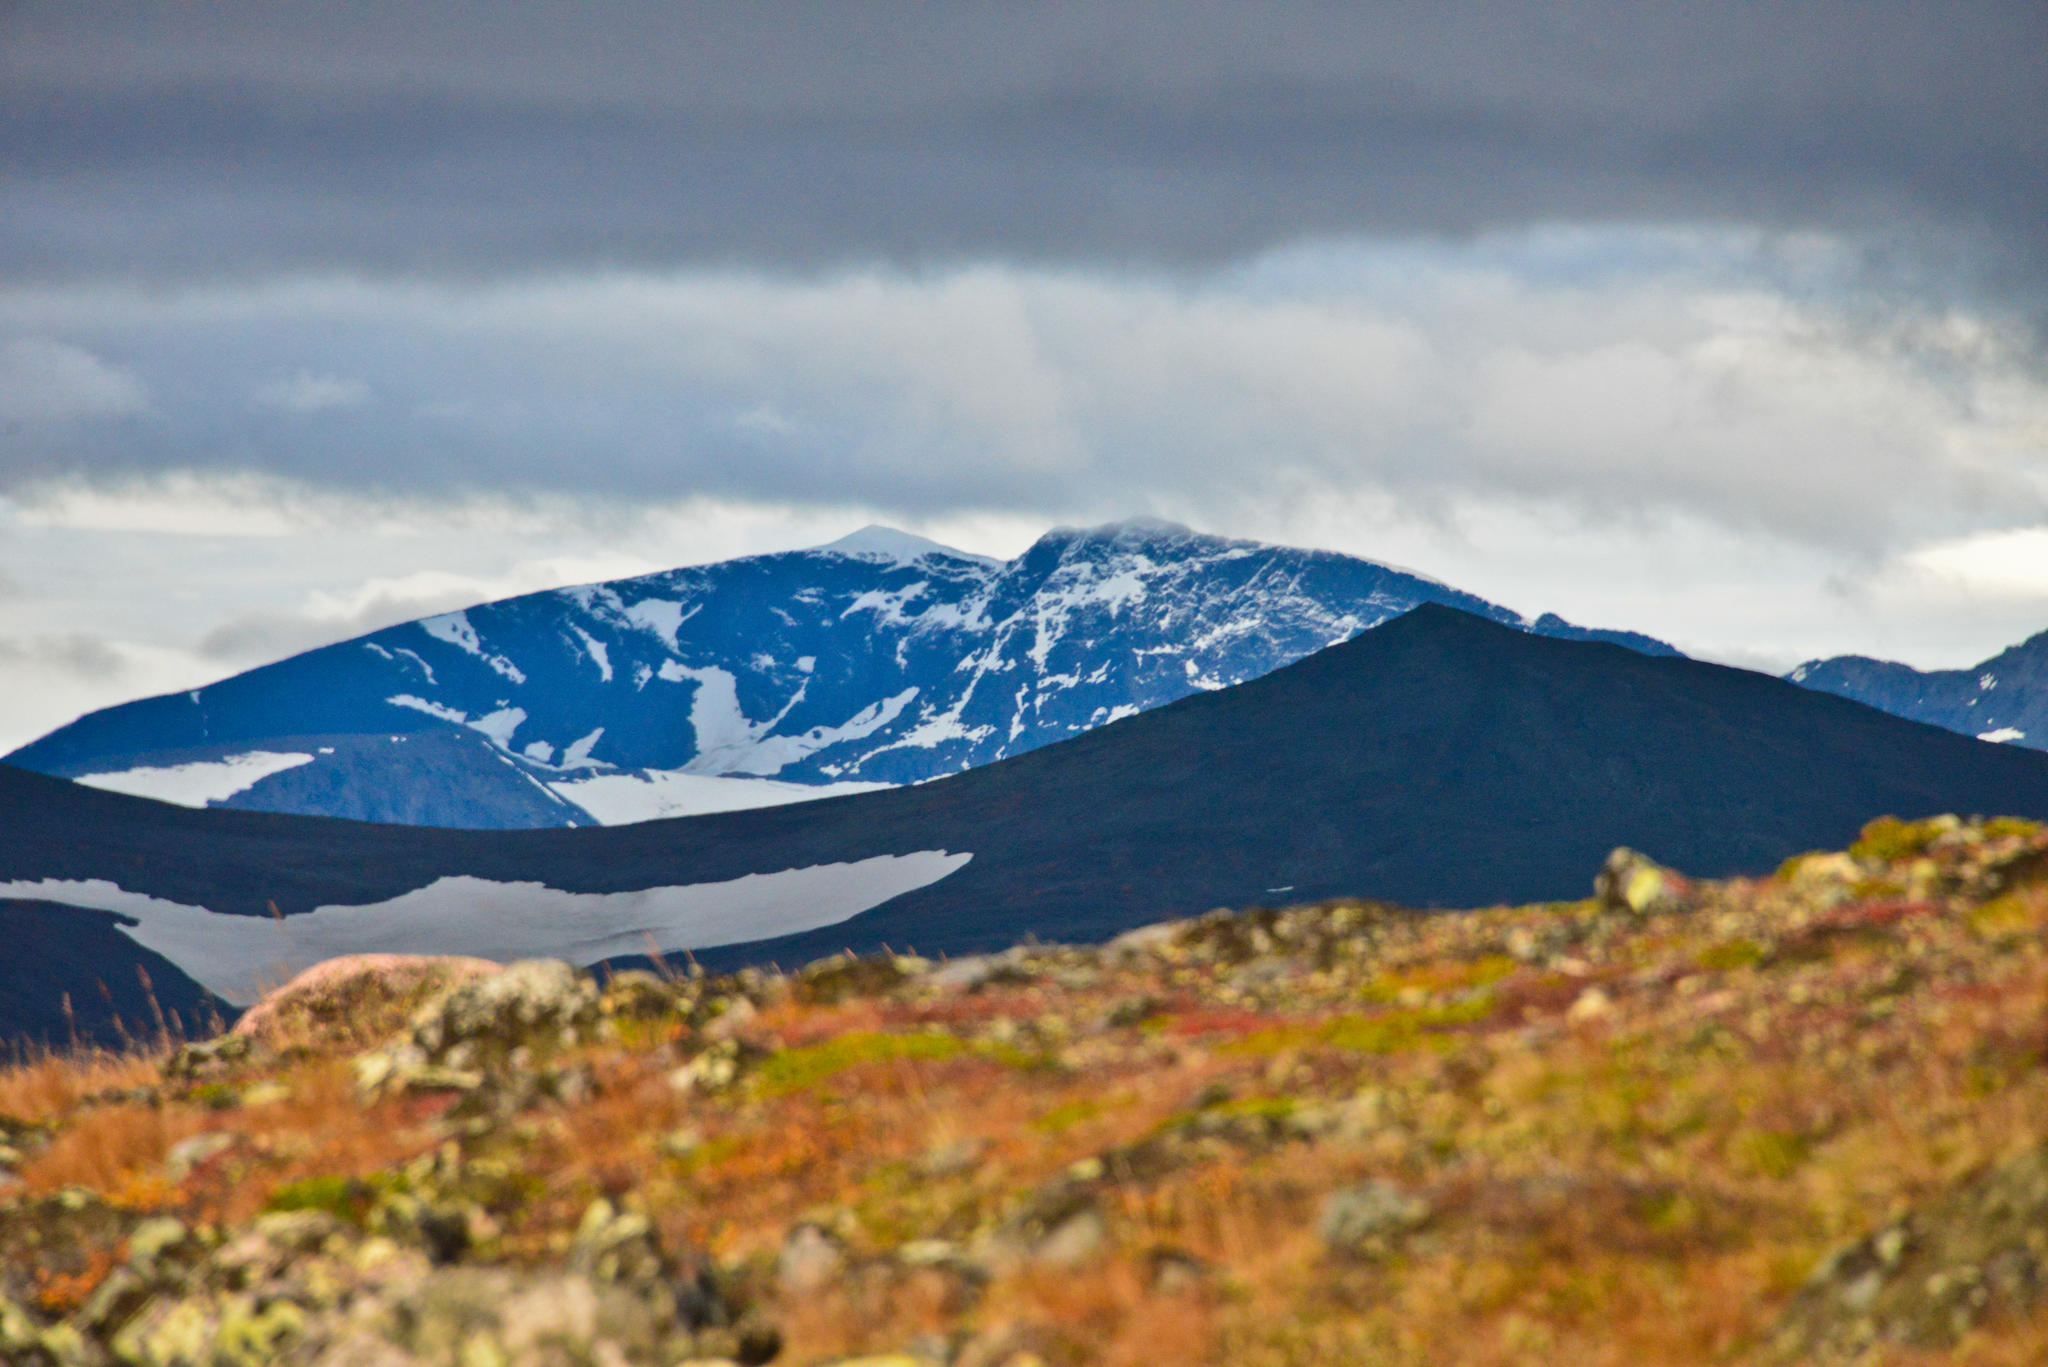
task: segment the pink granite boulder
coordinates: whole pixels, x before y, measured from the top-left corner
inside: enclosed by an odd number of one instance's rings
[[[230,1033],[272,1050],[301,1046],[325,1052],[358,1050],[376,1045],[405,1029],[416,1010],[456,987],[503,971],[501,964],[471,957],[361,954],[334,958],[312,966],[247,1010]]]

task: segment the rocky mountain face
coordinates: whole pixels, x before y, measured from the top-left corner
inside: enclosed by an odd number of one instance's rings
[[[1847,697],[1890,712],[1992,742],[2009,743],[2035,749],[2048,749],[2048,632],[2040,633],[1968,669],[1923,672],[1906,665],[1859,656],[1843,656],[1803,663],[1786,677],[1806,687]]]
[[[1425,915],[1350,898],[1147,925],[1101,946],[1034,944],[950,961],[881,951],[782,971],[577,973],[564,963],[365,958],[327,963],[273,992],[228,1034],[182,1045],[166,1031],[125,1053],[51,1056],[0,1070],[0,1360],[23,1367],[479,1367],[755,1367],[1132,1367],[1136,1364],[1483,1363],[2012,1364],[2048,1361],[2048,1038],[2048,832],[2028,821],[1876,821],[1845,851],[1801,856],[1769,876],[1711,883],[1615,850],[1566,902]]]
[[[877,528],[815,550],[761,556],[504,600],[387,629],[195,689],[98,711],[7,756],[10,764],[103,787],[191,804],[481,829],[607,823],[750,806],[922,781],[1023,753],[1177,699],[1259,677],[1427,601],[1556,638],[1610,640],[1653,655],[1674,652],[1642,635],[1586,630],[1549,615],[1532,621],[1424,577],[1352,557],[1200,535],[1162,523],[1052,531],[1015,560],[999,563]]]

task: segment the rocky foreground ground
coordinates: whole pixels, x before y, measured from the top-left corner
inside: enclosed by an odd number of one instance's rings
[[[707,1363],[1074,1364],[2048,1362],[2048,833],[2028,822],[1876,822],[1849,852],[1802,857],[1769,879],[1694,882],[1620,851],[1586,902],[1432,915],[1354,902],[1205,916],[1089,948],[1030,946],[977,960],[833,959],[792,973],[580,975],[554,963],[344,960],[281,990],[225,1037],[175,1048],[45,1059],[0,1073],[0,1359],[10,1364],[429,1364],[478,1367]]]

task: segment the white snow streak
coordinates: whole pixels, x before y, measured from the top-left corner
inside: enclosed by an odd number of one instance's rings
[[[390,696],[385,700],[388,704],[403,707],[422,712],[442,720],[461,725],[468,725],[467,713],[447,706],[408,694]]]
[[[578,625],[570,627],[581,640],[589,656],[599,669],[601,681],[608,683],[613,680],[614,672],[608,657],[608,647]]]
[[[554,793],[583,808],[604,825],[622,825],[663,818],[781,805],[888,788],[889,783],[849,782],[815,785],[756,778],[742,778],[679,771],[650,770],[551,782],[547,785]]]

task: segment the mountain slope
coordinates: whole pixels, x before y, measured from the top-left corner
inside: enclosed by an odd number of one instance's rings
[[[1533,622],[1434,581],[1352,557],[1203,536],[1159,523],[1051,532],[1013,562],[994,562],[874,527],[818,550],[770,555],[516,598],[402,625],[304,654],[205,687],[98,711],[13,753],[8,763],[101,786],[211,805],[474,828],[586,824],[786,801],[812,786],[913,783],[1016,755],[1126,715],[1263,674],[1425,602],[1440,602],[1548,635],[1617,641],[1650,653],[1671,653],[1649,637],[1585,630],[1548,615]],[[394,745],[392,736],[437,737],[433,744]]]
[[[1968,669],[1923,672],[1903,664],[1855,655],[1805,662],[1786,677],[1803,686],[1853,699],[1902,716],[1982,739],[2048,750],[2048,632],[2042,632]]]
[[[1874,816],[1951,811],[2048,816],[2048,756],[1973,741],[1762,675],[1605,645],[1543,638],[1428,605],[1388,625],[1234,689],[1191,697],[1033,752],[930,783],[804,804],[594,830],[507,832],[428,830],[167,806],[12,771],[0,783],[0,896],[118,911],[135,918],[134,937],[231,1002],[248,1000],[251,985],[322,956],[364,950],[556,955],[584,962],[692,947],[708,962],[803,961],[850,944],[958,953],[1004,946],[1026,936],[1079,942],[1203,908],[1361,895],[1428,907],[1575,897],[1609,848],[1625,843],[1704,874],[1766,871],[1794,852],[1843,843]],[[24,961],[40,952],[31,932],[19,945]]]

